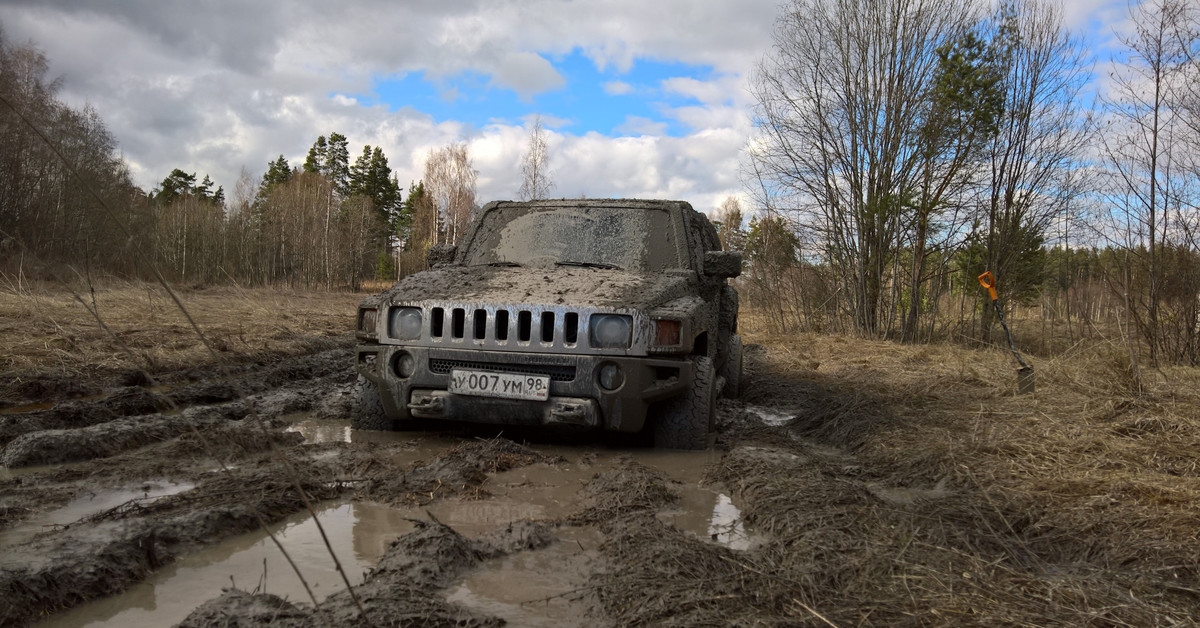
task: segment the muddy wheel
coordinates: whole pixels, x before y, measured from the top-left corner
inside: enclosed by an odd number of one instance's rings
[[[654,445],[661,448],[697,450],[707,448],[710,433],[712,428],[716,397],[716,380],[713,359],[706,357],[695,358],[695,372],[691,390],[683,395],[666,403],[654,424]]]
[[[722,395],[727,398],[736,398],[740,396],[743,370],[743,344],[740,335],[733,334],[730,338],[728,357],[719,374],[725,379],[725,384]]]
[[[355,388],[355,403],[351,412],[351,428],[358,430],[387,431],[392,429],[392,421],[388,416],[382,404],[378,387],[374,384],[359,374]]]

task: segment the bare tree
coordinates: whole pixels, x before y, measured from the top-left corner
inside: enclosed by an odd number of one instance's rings
[[[522,160],[521,168],[523,176],[523,181],[519,194],[521,200],[535,200],[547,198],[554,185],[550,177],[548,144],[542,118],[538,114],[530,125],[528,148]]]
[[[426,193],[436,209],[437,220],[429,227],[433,230],[428,241],[434,243],[455,243],[476,209],[475,192],[478,173],[473,167],[465,141],[431,151],[426,161],[423,181]]]
[[[1000,287],[1008,303],[1014,303],[1041,285],[1041,250],[1049,230],[1068,219],[1072,201],[1079,195],[1082,178],[1079,168],[1081,155],[1090,142],[1090,122],[1079,110],[1079,96],[1088,79],[1081,41],[1070,36],[1062,26],[1062,10],[1057,3],[1044,0],[1004,0],[998,10],[995,40],[1001,69],[1004,105],[996,134],[987,148],[988,177],[984,185],[985,197],[977,241],[983,248],[980,267],[968,269],[972,275],[990,269],[1001,279]],[[992,308],[983,308],[983,336],[988,339]]]
[[[764,207],[786,206],[800,212],[802,224],[819,238],[827,263],[835,270],[850,297],[848,306],[856,328],[861,334],[880,334],[888,286],[904,226],[905,204],[910,202],[922,158],[923,123],[929,114],[928,79],[938,71],[938,49],[960,39],[977,12],[972,2],[949,0],[899,0],[881,3],[870,0],[792,0],[777,26],[772,52],[759,64],[751,88],[758,102],[757,121],[761,133],[750,149],[751,170],[760,183]]]
[[[745,247],[745,234],[742,228],[744,217],[741,203],[737,197],[729,196],[724,199],[721,204],[714,212],[712,217],[723,249],[732,251],[741,250]]]
[[[1113,90],[1105,105],[1109,131],[1104,142],[1104,152],[1112,179],[1107,195],[1114,212],[1109,215],[1109,236],[1116,236],[1128,259],[1120,282],[1128,325],[1137,328],[1145,341],[1152,363],[1160,358],[1160,298],[1165,278],[1162,256],[1165,238],[1171,232],[1169,204],[1181,198],[1179,138],[1182,132],[1178,111],[1171,106],[1176,98],[1180,75],[1188,59],[1187,40],[1179,38],[1179,27],[1185,21],[1189,4],[1181,0],[1149,0],[1131,8],[1136,30],[1121,40],[1130,58],[1112,73]],[[1136,371],[1138,350],[1131,345],[1130,354]]]

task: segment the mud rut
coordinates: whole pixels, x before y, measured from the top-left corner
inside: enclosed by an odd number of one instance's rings
[[[347,420],[353,376],[349,347],[236,370],[229,378],[197,370],[156,389],[121,385],[89,398],[0,414],[0,418],[0,626],[81,626],[97,620],[115,625],[253,626],[756,625],[959,624],[965,615],[938,615],[966,603],[981,626],[1016,609],[1068,624],[1090,611],[1039,602],[1006,597],[1004,587],[938,586],[939,573],[1026,583],[1047,575],[1058,584],[1077,577],[1053,564],[1018,529],[1018,517],[963,491],[951,491],[917,469],[876,467],[852,453],[865,435],[893,420],[882,401],[828,391],[767,369],[762,347],[749,347],[744,397],[720,402],[715,447],[707,452],[660,452],[627,444],[452,429],[389,434],[351,432]],[[352,597],[335,570],[296,487],[303,488],[353,586]],[[263,530],[264,523],[298,564],[319,605],[315,605]],[[977,530],[998,531],[999,547],[981,547]],[[1123,583],[1092,582],[1095,600]]]

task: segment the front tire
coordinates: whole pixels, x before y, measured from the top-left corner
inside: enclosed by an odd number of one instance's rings
[[[354,389],[355,397],[350,419],[351,427],[356,430],[389,431],[393,430],[393,422],[387,414],[383,406],[379,390],[376,384],[359,375]]]
[[[712,430],[716,396],[716,378],[713,360],[707,357],[697,357],[694,362],[694,376],[691,389],[686,393],[665,403],[660,414],[654,422],[654,443],[656,447],[670,449],[703,450],[709,446],[709,436]]]

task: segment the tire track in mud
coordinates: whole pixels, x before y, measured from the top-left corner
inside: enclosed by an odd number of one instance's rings
[[[259,515],[268,523],[304,510],[304,501],[293,486],[292,474],[312,501],[361,496],[386,503],[420,504],[461,494],[477,497],[488,474],[550,458],[505,440],[475,441],[448,448],[428,463],[418,463],[401,472],[393,463],[403,444],[361,443],[330,446],[308,445],[279,415],[304,410],[326,416],[346,416],[347,388],[352,377],[347,351],[313,355],[252,377],[261,392],[239,401],[188,408],[179,413],[110,418],[121,410],[136,413],[160,407],[159,397],[119,391],[114,398],[74,402],[33,415],[28,425],[20,425],[21,415],[8,415],[7,426],[19,425],[20,434],[5,444],[4,461],[11,466],[82,460],[73,465],[34,469],[31,473],[0,477],[0,533],[33,514],[58,506],[78,493],[146,481],[194,480],[194,489],[148,501],[132,501],[7,547],[0,560],[0,626],[18,626],[83,602],[120,591],[182,555],[218,540],[259,528]],[[212,390],[230,387],[228,383],[192,385],[166,393],[174,400],[209,401],[227,397]],[[53,424],[81,425],[75,429],[38,429]]]
[[[22,625],[36,617],[119,591],[180,556],[257,527],[252,508],[272,523],[305,509],[280,462],[280,453],[298,469],[310,498],[368,501],[411,508],[488,498],[491,476],[530,465],[562,466],[564,459],[502,439],[462,441],[446,436],[428,461],[411,461],[410,441],[308,444],[279,417],[290,412],[311,411],[318,419],[347,416],[351,379],[347,352],[334,350],[243,377],[256,392],[244,400],[197,406],[176,414],[156,412],[108,420],[120,408],[157,410],[158,397],[123,391],[123,401],[98,400],[89,416],[85,401],[45,411],[5,446],[4,458],[30,463],[74,459],[85,462],[0,481],[8,505],[24,497],[26,513],[46,509],[86,486],[122,485],[149,478],[197,483],[190,491],[105,512],[62,529],[44,533],[0,560],[0,595],[14,601],[0,625]],[[752,543],[749,550],[734,550],[700,532],[681,532],[664,513],[681,507],[680,494],[688,488],[663,472],[623,458],[597,465],[572,512],[496,531],[500,539],[523,538],[521,530],[538,530],[536,539],[499,549],[460,533],[424,516],[416,531],[400,537],[357,589],[373,622],[426,616],[457,625],[499,625],[500,619],[488,611],[450,601],[448,588],[503,556],[539,551],[587,528],[599,535],[587,552],[581,584],[566,602],[569,619],[579,625],[658,622],[669,618],[703,623],[715,617],[795,620],[806,616],[783,591],[746,572],[747,556],[769,556]],[[358,621],[358,611],[345,592],[332,595],[318,610],[303,602],[285,602],[270,595],[231,591],[199,606],[184,625],[204,625],[214,617],[235,617],[247,622],[270,615],[296,626]],[[810,420],[807,433],[788,432],[787,423],[766,426],[741,401],[719,402],[717,444],[726,448],[752,442],[774,449],[779,460],[795,456],[797,438],[840,433],[812,431],[863,409],[852,404]],[[231,382],[201,382],[161,393],[175,401],[225,401]],[[750,400],[787,396],[787,384],[768,379],[761,388],[747,387]],[[729,607],[731,600],[767,614],[740,615]],[[714,476],[733,486],[748,478],[725,472]],[[33,429],[56,422],[77,425],[76,429]],[[791,392],[790,401],[811,400],[810,391]],[[714,453],[713,472],[730,468]],[[211,472],[219,460],[233,467],[229,472]],[[760,466],[779,472],[767,457]],[[573,466],[587,468],[587,453]]]

